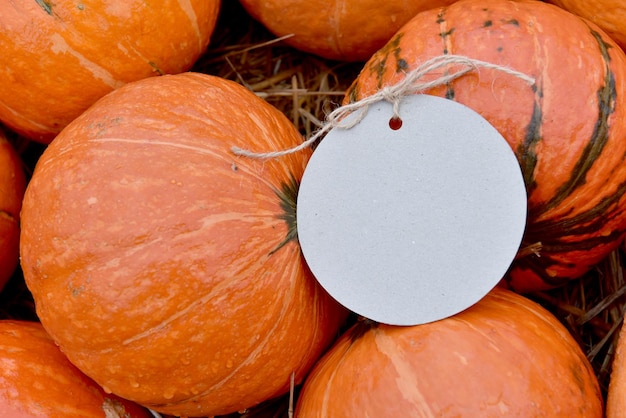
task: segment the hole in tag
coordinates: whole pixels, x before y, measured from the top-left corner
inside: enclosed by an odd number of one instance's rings
[[[393,130],[397,130],[401,128],[403,122],[401,118],[393,116],[389,121],[389,127]]]

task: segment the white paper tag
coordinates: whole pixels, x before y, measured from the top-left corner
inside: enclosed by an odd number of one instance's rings
[[[527,197],[520,166],[510,146],[494,127],[472,109],[453,101],[429,95],[412,95],[404,98],[400,105],[401,127],[390,125],[392,107],[386,101],[371,105],[363,120],[350,129],[333,128],[326,136],[314,152],[302,178],[297,204],[298,235],[303,254],[314,276],[330,295],[353,312],[375,321],[395,325],[414,325],[435,321],[456,314],[477,302],[499,282],[512,262],[519,248],[526,223]]]

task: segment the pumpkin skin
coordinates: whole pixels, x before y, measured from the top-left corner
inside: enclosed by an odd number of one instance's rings
[[[368,61],[346,95],[344,102],[353,102],[401,80],[405,74],[429,59],[447,54],[461,55],[511,68],[534,78],[537,82],[531,87],[525,81],[496,69],[480,68],[445,85],[428,90],[423,93],[450,98],[475,110],[494,126],[512,147],[520,163],[528,194],[528,221],[520,252],[506,278],[509,286],[520,292],[553,288],[581,276],[608,254],[623,240],[626,223],[625,213],[626,169],[622,159],[626,151],[626,108],[625,97],[626,58],[622,50],[597,26],[555,6],[536,1],[480,0],[462,0],[447,7],[420,13],[408,23]],[[441,69],[435,74],[428,74],[423,81],[433,80],[445,71]]]
[[[74,367],[57,347],[39,323],[14,320],[0,320],[0,365],[0,415],[4,417],[19,418],[49,417],[88,418],[110,418],[115,417],[138,418],[147,418],[151,416],[147,410],[133,403],[115,396],[105,394],[102,388]]]
[[[183,2],[164,0],[149,3],[138,0],[102,0],[78,2],[68,0],[16,2],[9,0],[0,0],[0,56],[7,57],[0,66],[0,121],[21,134],[42,143],[49,143],[60,130],[102,96],[128,82],[155,75],[186,72],[206,49],[215,25],[220,5],[220,0],[190,0]]]
[[[339,0],[327,2],[322,6],[318,3],[305,0],[275,0],[271,1],[253,0],[239,0],[251,16],[262,23],[266,28],[278,37],[293,35],[285,39],[285,43],[297,49],[329,59],[345,61],[365,61],[389,40],[397,30],[413,16],[422,11],[450,4],[456,0],[390,0],[383,2],[375,0]]]
[[[626,10],[621,3],[613,0],[596,0],[592,1],[576,0],[548,0],[547,2],[554,4],[572,13],[585,18],[593,22],[603,29],[614,40],[624,49],[626,46]]]
[[[509,290],[496,288],[475,305],[457,315],[428,324],[406,327],[358,323],[344,334],[315,366],[300,392],[295,416],[299,418],[324,417],[336,418],[362,416],[377,417],[484,417],[505,416],[526,418],[540,416],[603,417],[603,401],[594,372],[579,346],[557,319],[539,305]]]
[[[318,286],[302,259],[295,231],[295,195],[309,152],[266,162],[234,155],[231,146],[261,151],[295,146],[303,138],[283,114],[235,82],[202,74],[186,73],[141,80],[110,93],[71,123],[47,148],[38,162],[26,192],[22,213],[21,258],[26,282],[33,295],[42,324],[73,363],[109,391],[160,412],[186,416],[219,415],[241,410],[288,391],[292,371],[298,383],[335,336],[347,313]]]
[[[626,327],[622,327],[617,340],[615,354],[612,362],[610,380],[607,396],[606,413],[606,418],[623,418],[626,413]]]
[[[26,180],[20,157],[2,131],[0,131],[0,291],[4,286],[18,265],[19,253],[20,219],[20,212],[24,193],[26,186]]]

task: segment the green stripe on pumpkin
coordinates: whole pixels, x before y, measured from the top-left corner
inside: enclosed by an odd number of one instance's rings
[[[531,270],[546,283],[553,286],[558,286],[565,283],[575,277],[550,277],[546,272],[558,266],[567,267],[573,265],[569,263],[562,263],[551,258],[551,254],[565,254],[569,252],[591,251],[607,244],[613,244],[620,241],[626,233],[626,228],[612,229],[609,233],[599,234],[604,226],[615,218],[624,216],[624,210],[615,210],[608,212],[611,206],[615,207],[615,200],[613,196],[623,196],[626,191],[626,182],[622,182],[619,186],[614,195],[605,198],[593,209],[574,217],[556,222],[554,221],[536,222],[529,225],[522,244],[522,249],[533,243],[541,242],[541,249],[538,255],[532,254],[516,260],[515,266]],[[590,235],[590,237],[583,239],[577,239],[576,236]],[[566,241],[571,238],[577,241]],[[546,237],[556,237],[551,239]]]
[[[395,35],[392,39],[379,50],[376,54],[382,56],[381,60],[372,61],[367,67],[368,71],[376,76],[377,84],[377,89],[381,89],[383,86],[383,79],[387,64],[390,55],[392,55],[398,60],[400,56],[401,50],[399,46],[404,33],[400,32]]]
[[[551,286],[558,286],[562,285],[578,277],[556,276],[551,276],[546,272],[553,271],[558,267],[569,268],[577,267],[575,263],[561,262],[551,257],[557,254],[561,257],[565,254],[582,251],[592,251],[600,245],[605,244],[613,244],[623,237],[624,230],[614,230],[609,235],[595,236],[588,239],[570,243],[557,241],[553,242],[541,241],[541,248],[538,254],[531,254],[525,257],[517,259],[512,267],[530,270],[540,277],[542,281]]]
[[[355,80],[352,84],[348,89],[346,93],[347,98],[348,96],[349,103],[354,103],[358,100],[359,96],[359,90],[357,81]]]
[[[529,237],[534,236],[538,237],[547,236],[570,236],[590,234],[599,230],[606,224],[610,217],[622,211],[615,211],[618,201],[623,197],[626,192],[626,182],[622,182],[613,194],[605,197],[593,208],[572,217],[558,221],[539,221],[533,222],[532,229],[528,234]]]
[[[442,51],[443,55],[448,55],[450,52],[447,47],[447,38],[451,36],[454,32],[455,28],[453,27],[446,30],[443,30],[442,26],[446,21],[444,16],[447,9],[444,8],[438,13],[436,22],[442,29],[439,34],[442,40],[443,49]],[[455,100],[455,92],[450,81],[446,85],[445,98],[451,100]]]
[[[563,254],[581,251],[592,251],[600,246],[617,242],[625,235],[626,229],[614,229],[609,232],[603,231],[613,218],[623,215],[624,210],[617,210],[617,205],[626,192],[626,182],[621,183],[611,195],[603,197],[599,203],[591,209],[566,219],[539,221],[534,220],[541,214],[558,206],[579,187],[585,184],[587,174],[602,153],[609,139],[610,128],[609,119],[615,110],[617,92],[614,75],[610,67],[611,57],[609,51],[611,46],[607,44],[599,33],[590,28],[590,32],[596,40],[605,64],[604,84],[597,90],[598,104],[598,117],[589,141],[572,171],[572,175],[557,191],[549,201],[529,211],[529,224],[521,247],[541,241],[541,250],[539,255],[531,254],[516,261],[515,266],[532,271],[549,285],[558,286],[568,282],[570,277],[551,277],[546,271],[554,271],[555,267],[574,267],[572,263],[562,263],[552,258],[550,254]],[[540,140],[540,131],[539,102],[535,102],[536,108],[531,119],[525,143],[517,150],[529,193],[535,186],[533,172],[537,161],[534,147]],[[581,238],[587,234],[591,237]]]
[[[528,195],[530,195],[536,187],[536,184],[534,175],[538,159],[536,151],[536,147],[542,139],[541,129],[543,118],[542,104],[543,93],[542,89],[537,83],[533,88],[535,96],[531,117],[526,127],[526,133],[523,142],[518,145],[516,151],[522,172]]]
[[[611,58],[608,52],[609,47],[598,33],[592,30],[590,31],[597,41],[605,64],[605,73],[604,84],[597,90],[598,104],[598,115],[594,129],[590,139],[571,173],[571,177],[563,184],[559,188],[552,198],[531,212],[528,216],[535,217],[556,207],[568,197],[579,187],[585,184],[587,174],[603,151],[608,141],[610,128],[609,123],[609,118],[615,109],[616,89],[614,75],[610,68],[610,62]],[[619,201],[619,196],[614,198]]]

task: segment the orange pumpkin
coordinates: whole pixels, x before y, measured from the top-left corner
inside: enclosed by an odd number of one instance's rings
[[[612,363],[609,386],[607,395],[606,418],[622,418],[626,416],[626,327],[622,326],[619,336],[617,340],[615,354]]]
[[[626,229],[626,166],[622,158],[626,153],[626,55],[598,26],[555,6],[537,1],[481,0],[462,0],[447,7],[421,13],[411,20],[367,62],[344,99],[353,102],[373,94],[383,87],[398,83],[407,73],[434,57],[459,55],[515,70],[534,78],[534,85],[499,69],[479,68],[452,81],[423,92],[452,99],[477,111],[501,133],[515,152],[521,166],[528,194],[528,222],[520,253],[507,279],[511,287],[522,292],[556,287],[582,275],[614,249],[623,239]],[[452,64],[426,75],[422,81],[431,81],[448,71],[458,70],[458,65]]]
[[[215,25],[220,5],[220,0],[192,0],[184,2],[165,0],[150,2],[138,0],[101,0],[85,2],[68,0],[16,2],[8,0],[0,0],[0,56],[5,57],[0,68],[0,120],[17,132],[42,143],[49,143],[59,131],[99,98],[128,82],[155,75],[181,72],[189,69],[206,48]]]
[[[259,21],[270,31],[280,37],[287,36],[284,42],[292,47],[330,59],[348,61],[365,61],[377,50],[385,44],[402,25],[419,12],[453,3],[456,0],[389,0],[385,1],[371,0],[346,0],[327,2],[323,4],[306,0],[275,0],[271,1],[253,0],[239,0],[252,17]]]
[[[585,18],[595,23],[611,36],[622,48],[626,48],[626,10],[623,3],[612,0],[595,0],[591,1],[585,0],[547,0],[547,2],[554,4],[572,13]]]
[[[49,337],[39,323],[13,320],[1,320],[0,325],[0,396],[0,416],[10,418],[60,417],[69,418],[111,418],[115,417],[138,418],[147,418],[151,416],[148,411],[133,403],[113,395],[108,395],[94,382],[73,366]]]
[[[315,366],[300,392],[295,417],[300,418],[385,417],[535,417],[542,416],[599,418],[603,416],[603,401],[593,369],[579,346],[557,319],[539,305],[511,291],[497,288],[472,307],[454,316],[428,324],[406,327],[358,323],[345,333]]]
[[[237,83],[202,74],[186,73],[141,80],[127,85],[107,95],[69,125],[47,148],[38,162],[26,192],[22,214],[21,257],[26,282],[33,295],[41,322],[73,363],[108,390],[161,412],[176,415],[218,415],[244,409],[288,390],[292,371],[298,383],[334,337],[346,314],[316,283],[301,257],[295,226],[295,202],[298,184],[308,158],[308,152],[264,162],[232,154],[231,146],[260,150],[289,148],[301,142],[301,135],[282,113]]]
[[[20,215],[22,200],[26,186],[26,181],[20,157],[2,131],[0,131],[0,291],[11,276],[18,264],[19,253]]]

